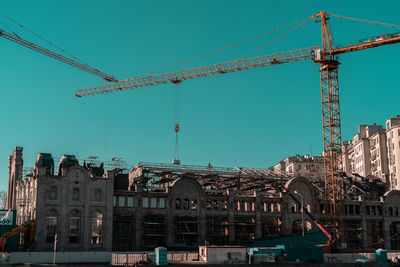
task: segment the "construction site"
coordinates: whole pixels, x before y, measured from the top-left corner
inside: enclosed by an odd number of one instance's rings
[[[14,229],[4,229],[0,242],[1,251],[15,252],[6,240],[19,235],[19,250],[41,252],[87,252],[112,253],[127,253],[123,261],[132,254],[137,260],[141,253],[153,251],[151,263],[165,265],[168,257],[166,251],[180,251],[185,254],[185,261],[200,261],[211,264],[212,249],[219,249],[224,256],[218,263],[254,263],[257,255],[264,255],[260,263],[280,261],[326,262],[329,257],[343,263],[343,254],[361,255],[359,259],[388,262],[388,250],[398,259],[400,247],[400,174],[396,173],[395,158],[400,159],[397,137],[400,133],[398,116],[388,119],[387,129],[376,125],[360,125],[359,132],[352,141],[342,142],[339,84],[339,55],[389,45],[400,43],[400,32],[385,33],[340,45],[334,44],[328,20],[334,18],[373,24],[399,30],[400,25],[351,18],[320,11],[310,17],[272,31],[288,30],[268,43],[274,42],[312,21],[321,23],[321,45],[249,58],[254,51],[236,60],[161,74],[152,74],[162,69],[129,79],[121,80],[92,67],[74,57],[61,55],[22,38],[13,32],[0,29],[0,37],[102,78],[109,83],[79,88],[75,94],[77,98],[169,83],[175,86],[174,122],[175,152],[172,164],[140,162],[131,168],[115,165],[109,168],[91,158],[80,160],[74,155],[64,154],[58,160],[57,168],[52,153],[39,153],[32,168],[24,169],[21,147],[16,147],[9,159],[9,179],[3,219],[10,219],[11,214],[15,214]],[[179,85],[187,80],[291,63],[305,60],[310,60],[319,66],[321,90],[323,150],[320,157],[311,155],[290,157],[269,168],[227,167],[183,165],[179,153]],[[261,35],[206,54],[211,54],[268,34]],[[382,159],[377,168],[377,153]],[[197,57],[173,65],[189,62]],[[373,253],[367,256],[358,253]]]
[[[107,171],[101,166],[86,163],[80,164],[73,155],[62,156],[56,168],[51,154],[39,153],[34,166],[29,172],[23,172],[22,148],[17,147],[10,157],[10,185],[15,184],[14,190],[10,189],[7,196],[7,209],[16,210],[17,224],[27,226],[16,233],[23,233],[24,247],[40,252],[52,252],[55,240],[61,252],[89,251],[123,253],[149,252],[158,247],[165,247],[172,251],[195,253],[200,246],[229,247],[272,247],[285,244],[286,249],[293,248],[302,252],[290,257],[319,260],[310,256],[314,248],[321,248],[320,252],[353,253],[372,253],[379,249],[394,251],[400,250],[400,190],[386,190],[386,185],[378,179],[371,179],[358,176],[344,176],[344,187],[346,191],[342,221],[347,233],[339,248],[334,248],[333,226],[327,222],[328,209],[323,180],[317,181],[268,169],[236,168],[222,168],[209,165],[203,166],[151,163],[139,163],[131,170],[116,168]],[[10,247],[3,243],[2,251],[10,251]]]

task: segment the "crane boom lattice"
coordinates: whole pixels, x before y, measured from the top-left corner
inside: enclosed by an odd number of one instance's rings
[[[190,69],[169,73],[163,74],[130,79],[123,81],[96,86],[92,86],[84,88],[78,89],[75,96],[79,97],[117,91],[166,83],[178,83],[185,80],[209,76],[240,71],[279,64],[308,59],[310,59],[314,50],[319,47],[312,47],[310,48],[298,49],[296,50],[268,55],[216,64],[207,66]]]
[[[83,64],[71,59],[54,52],[46,48],[40,46],[36,44],[23,39],[16,35],[12,34],[0,29],[0,37],[4,38],[21,45],[31,49],[45,55],[53,58],[60,61],[72,66],[80,69],[92,74],[100,77],[107,81],[111,82],[112,81],[116,82],[118,80],[112,76],[102,72],[86,64]]]

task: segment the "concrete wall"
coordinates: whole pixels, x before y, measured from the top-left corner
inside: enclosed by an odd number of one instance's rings
[[[373,261],[377,260],[376,259],[376,253],[349,253],[335,254],[331,254],[327,253],[329,254],[324,254],[324,262],[327,263],[339,263],[337,262],[344,263],[353,263],[358,259],[367,259]],[[393,252],[388,252],[387,255],[388,260],[391,260],[395,258],[400,256],[400,252],[398,251],[391,251]]]
[[[371,261],[375,261],[376,257],[376,253],[346,253],[336,254],[332,254],[326,253],[328,254],[324,254],[324,262],[327,263],[353,263],[358,259],[367,259]]]
[[[206,253],[205,257],[202,255],[200,255],[200,259],[207,262],[207,264],[222,264],[229,260],[228,254],[232,253],[236,256],[235,257],[239,255],[242,257],[239,259],[245,262],[246,260],[247,250],[246,252],[246,247],[231,247],[227,246],[225,247],[205,247],[206,249]],[[201,251],[201,247],[199,247],[200,249]]]
[[[111,252],[56,252],[56,263],[111,263]],[[52,252],[10,252],[9,264],[35,263],[53,263],[53,259],[54,255]]]

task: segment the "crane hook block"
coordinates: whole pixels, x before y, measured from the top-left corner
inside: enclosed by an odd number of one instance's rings
[[[175,129],[174,127],[175,131],[175,132],[179,132],[179,124],[177,124],[179,123],[175,124]]]

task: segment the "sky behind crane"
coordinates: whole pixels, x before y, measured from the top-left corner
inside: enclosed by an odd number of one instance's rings
[[[63,154],[75,154],[80,160],[94,154],[104,159],[121,157],[130,164],[146,161],[170,163],[174,156],[174,123],[173,86],[180,86],[180,155],[182,164],[186,164],[267,168],[290,155],[312,153],[319,156],[322,149],[321,111],[319,66],[310,60],[186,81],[178,85],[169,84],[81,98],[73,97],[77,88],[105,83],[100,79],[0,38],[2,63],[0,67],[3,82],[0,100],[0,117],[3,125],[0,143],[0,188],[7,189],[8,157],[15,146],[24,146],[25,167],[32,167],[38,152],[50,152],[57,159]],[[232,44],[311,16],[321,10],[344,16],[400,24],[397,11],[400,5],[397,1],[386,1],[369,5],[364,1],[353,1],[351,6],[344,1],[329,2],[309,1],[301,4],[297,1],[286,1],[284,5],[271,1],[204,0],[200,1],[2,1],[2,12],[91,65],[120,79],[131,78]],[[384,124],[386,118],[399,114],[397,75],[400,56],[398,44],[340,55],[339,79],[341,96],[342,140],[350,139],[356,133],[358,124]],[[310,22],[294,32],[251,55],[256,56],[320,45],[320,23]],[[336,45],[400,30],[332,18],[329,25]],[[269,35],[230,49],[164,71],[160,73],[234,60],[262,46],[283,32],[273,35]],[[25,39],[46,45],[1,17],[0,20]]]

